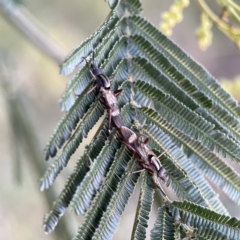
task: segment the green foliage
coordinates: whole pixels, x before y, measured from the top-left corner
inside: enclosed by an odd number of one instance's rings
[[[154,189],[148,178],[147,173],[144,173],[141,187],[141,191],[139,197],[139,198],[136,215],[135,223],[133,229],[132,235],[132,239],[145,239],[146,237],[146,229],[148,225],[149,213],[150,215],[151,208],[153,201],[154,193]]]
[[[60,101],[62,110],[67,111],[55,130],[46,148],[46,160],[55,156],[55,162],[50,166],[41,180],[41,191],[49,187],[69,160],[84,138],[104,113],[104,109],[94,92],[88,93],[91,88],[91,78],[86,65],[80,65],[85,57],[91,57],[92,48],[96,50],[95,62],[111,80],[113,90],[123,89],[118,99],[124,126],[131,128],[136,127],[150,138],[148,144],[158,155],[163,151],[167,152],[159,159],[167,172],[167,187],[171,187],[181,202],[168,201],[160,207],[157,220],[151,234],[152,239],[178,239],[191,236],[195,239],[211,239],[211,235],[218,239],[231,239],[238,231],[239,221],[227,216],[227,211],[205,177],[209,179],[236,203],[240,204],[240,183],[239,176],[228,163],[228,159],[240,163],[240,120],[240,109],[230,95],[221,88],[214,78],[177,46],[141,16],[141,3],[137,0],[123,0],[121,1],[107,1],[112,9],[106,20],[95,33],[70,53],[61,66],[61,74],[69,74],[78,66],[81,66],[76,75],[70,80]],[[108,139],[107,116],[103,121],[91,142],[86,148],[83,156],[79,158],[61,193],[44,220],[44,228],[47,233],[52,231],[69,205],[76,214],[86,214],[84,221],[74,239],[111,239],[118,225],[121,215],[136,184],[139,173],[126,176],[127,173],[140,169],[136,160],[125,146],[121,146],[118,140],[119,136],[114,129]],[[149,216],[153,200],[154,188],[150,173],[144,173],[141,188],[132,235],[132,239],[145,239]]]
[[[188,237],[192,239],[234,239],[239,239],[240,235],[240,221],[235,218],[232,218],[228,216],[221,215],[208,209],[192,203],[185,201],[183,202],[172,202],[170,206],[166,206],[159,208],[156,222],[154,227],[151,233],[151,239],[181,239],[185,237]]]
[[[184,201],[185,202],[173,202],[170,207],[172,214],[175,219],[176,220],[180,220],[181,224],[186,224],[194,228],[199,228],[199,222],[201,222],[201,227],[204,228],[211,228],[221,232],[221,233],[225,235],[230,239],[239,239],[240,235],[240,222],[238,219],[227,216],[221,215],[208,209],[195,205],[195,204]]]
[[[166,240],[170,239],[174,239],[175,233],[174,219],[170,214],[169,209],[165,207],[163,207],[158,209],[157,219],[154,226],[153,230],[151,232],[151,239],[166,239]]]

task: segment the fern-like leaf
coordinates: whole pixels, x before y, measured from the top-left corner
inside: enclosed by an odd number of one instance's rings
[[[112,142],[111,143],[107,142],[105,146],[99,154],[96,160],[95,159],[91,169],[84,179],[81,184],[78,188],[72,200],[71,207],[75,212],[77,214],[81,214],[83,215],[88,207],[89,207],[93,197],[99,189],[101,185],[108,169],[114,157],[115,152],[117,148],[117,144],[116,140],[112,140]]]
[[[130,20],[129,26],[132,31],[132,34],[142,34],[150,42],[156,47],[159,52],[161,52],[168,58],[172,65],[176,67],[183,75],[187,77],[202,91],[208,96],[216,102],[224,109],[225,109],[232,115],[238,118],[240,115],[240,108],[230,94],[226,92],[206,70],[201,66],[195,62],[192,58],[160,32],[152,25],[144,19],[138,16],[132,16]],[[135,25],[131,29],[131,24]]]
[[[228,156],[232,159],[235,159],[236,161],[240,161],[240,150],[238,147],[238,145],[224,134],[219,131],[214,131],[214,125],[213,125],[197,114],[186,107],[171,96],[167,95],[146,83],[139,81],[133,84],[136,88],[135,100],[138,104],[143,106],[145,105],[143,101],[147,98],[150,102],[154,102],[154,107],[160,116],[170,123],[175,127],[190,137],[200,142],[210,150],[212,151],[213,149],[217,152],[222,154],[224,157]]]
[[[174,239],[175,231],[175,225],[174,220],[170,213],[168,208],[164,207],[162,207],[158,209],[158,210],[156,222],[155,221],[154,227],[151,231],[151,240],[159,239],[163,239],[170,240]]]
[[[170,210],[175,218],[177,217],[183,223],[195,228],[203,227],[204,228],[212,228],[218,231],[219,231],[225,235],[230,239],[239,239],[240,237],[240,221],[234,217],[232,218],[228,216],[221,215],[215,212],[208,209],[186,201],[182,202],[173,202],[171,205]]]
[[[153,184],[149,182],[149,177],[147,172],[145,172],[143,176],[142,184],[141,185],[141,189],[139,197],[135,219],[134,225],[133,228],[132,235],[131,239],[146,239],[146,230],[148,226],[148,221],[151,208],[153,201],[154,193],[154,189]]]
[[[208,178],[236,203],[240,203],[240,184],[239,175],[220,156],[240,163],[240,108],[227,92],[223,90],[212,76],[175,44],[161,33],[140,15],[141,5],[139,0],[108,0],[111,11],[106,20],[93,35],[72,51],[67,57],[61,67],[61,74],[69,74],[87,57],[90,63],[92,56],[92,50],[95,50],[95,63],[111,80],[112,90],[123,89],[118,99],[123,125],[133,130],[133,123],[140,122],[143,126],[139,131],[149,137],[148,146],[158,155],[163,151],[167,151],[159,160],[167,172],[167,186],[171,186],[178,198],[184,202],[169,202],[160,208],[157,221],[151,235],[152,239],[182,239],[186,238],[205,239],[240,239],[239,221],[224,215],[229,214],[216,194],[204,177]],[[75,239],[111,239],[138,178],[139,174],[133,174],[124,178],[124,173],[139,169],[136,159],[132,158],[129,150],[118,142],[119,136],[113,128],[111,141],[104,142],[99,135],[108,133],[106,116],[101,126],[102,130],[97,133],[91,143],[77,163],[52,209],[45,217],[44,226],[46,232],[51,232],[70,204],[78,215],[87,213]],[[81,142],[104,112],[104,106],[94,97],[94,92],[88,93],[93,86],[88,67],[84,64],[69,82],[60,101],[61,109],[68,111],[55,130],[46,148],[46,160],[60,152],[43,177],[41,189],[49,187],[66,164]],[[151,209],[154,191],[151,185],[151,173],[146,173],[143,179],[132,239],[145,239],[148,218]],[[93,166],[88,166],[88,158],[93,160]]]
[[[228,214],[228,212],[219,199],[217,194],[205,180],[201,173],[189,160],[178,147],[174,146],[171,138],[158,128],[151,124],[146,121],[146,126],[142,129],[144,134],[148,135],[150,137],[149,146],[154,149],[158,149],[160,148],[166,151],[166,154],[161,158],[161,162],[166,169],[169,173],[169,180],[171,181],[171,185],[177,195],[183,199],[190,200],[198,204],[203,206],[207,206],[212,209],[222,214]],[[159,152],[155,151],[158,156]]]
[[[106,210],[112,197],[113,197],[113,193],[117,191],[117,187],[119,183],[121,178],[124,174],[127,167],[127,163],[131,160],[131,156],[125,147],[121,147],[116,154],[112,165],[106,177],[106,181],[101,190],[94,199],[92,204],[89,210],[86,214],[84,221],[81,227],[79,228],[78,233],[74,240],[87,239],[91,238],[100,222],[101,217]],[[91,223],[91,225],[88,224]]]
[[[96,123],[98,120],[102,115],[104,110],[102,106],[99,102],[94,102],[89,109],[83,120],[69,141],[67,145],[65,145],[62,151],[62,152],[55,161],[48,169],[41,180],[41,185],[40,187],[41,191],[51,186],[60,172],[67,164],[71,156],[76,150],[79,145],[82,141],[83,137],[87,137],[88,132],[89,132]]]
[[[66,114],[59,123],[45,149],[45,159],[48,160],[50,155],[52,157],[56,156],[57,150],[57,146],[60,150],[63,145],[71,136],[73,131],[76,127],[80,119],[81,119],[88,109],[93,101],[94,101],[95,97],[93,93],[89,93],[86,97],[77,99],[76,102],[72,108]],[[91,88],[87,88],[85,92],[83,94],[87,93],[90,89]]]
[[[116,15],[115,11],[112,11],[109,15],[105,21],[93,35],[89,38],[83,42],[76,48],[71,52],[69,54],[61,65],[61,68],[60,73],[64,75],[70,74],[75,68],[75,67],[83,61],[83,57],[85,57],[89,55],[91,51],[95,48],[102,38],[106,37],[108,33],[107,29],[112,28],[118,21],[119,20]]]
[[[178,142],[179,146],[183,145],[185,153],[193,163],[195,165],[199,168],[218,186],[223,186],[223,191],[234,201],[239,202],[239,183],[240,179],[238,175],[231,167],[227,165],[227,163],[223,161],[215,155],[207,150],[206,148],[199,144],[199,142],[195,141],[179,131],[173,127],[169,123],[164,120],[153,110],[148,108],[142,107],[138,115],[142,115],[146,117],[150,123],[159,128],[163,129],[169,136],[174,137],[176,142]]]
[[[92,239],[96,239],[103,238],[107,240],[107,239],[111,239],[112,236],[117,227],[118,224],[122,213],[133,190],[139,175],[137,172],[136,174],[132,174],[128,177],[124,179],[118,187],[117,191],[114,194],[105,212],[104,212],[98,227],[95,232]],[[135,161],[131,161],[128,165],[127,172],[131,172],[136,170],[140,168],[137,166]]]
[[[194,232],[194,236],[195,238],[193,239],[200,240],[225,240],[230,239],[226,236],[228,235],[223,234],[220,232],[212,228],[205,228],[201,227],[199,228],[195,231]]]
[[[128,48],[129,52],[135,57],[140,56],[146,58],[152,65],[161,70],[165,74],[167,75],[186,91],[194,93],[193,97],[197,96],[198,100],[198,94],[195,93],[201,92],[194,84],[181,73],[179,73],[179,69],[174,67],[173,63],[168,60],[165,56],[157,51],[157,49],[152,46],[146,39],[141,36],[135,35],[128,40],[128,43],[131,47]],[[240,124],[239,119],[226,110],[227,109],[222,106],[215,104],[212,110],[216,116],[220,120],[225,124],[231,127],[232,134],[238,142],[240,138]],[[178,49],[175,50],[178,51]],[[223,116],[224,113],[224,118]]]
[[[44,216],[44,222],[43,226],[46,233],[50,232],[54,229],[57,224],[59,219],[64,213],[69,204],[72,200],[77,188],[84,178],[87,173],[90,169],[90,160],[95,159],[100,152],[103,147],[105,143],[102,139],[102,136],[107,127],[106,121],[102,122],[100,130],[96,134],[92,140],[90,144],[86,149],[83,156],[79,159],[78,159],[73,171],[66,182],[64,188],[60,194],[58,198],[54,203],[52,209],[49,213]]]

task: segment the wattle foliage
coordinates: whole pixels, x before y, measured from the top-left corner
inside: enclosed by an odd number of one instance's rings
[[[61,66],[61,74],[69,74],[83,61],[83,57],[91,56],[92,48],[96,51],[95,62],[112,81],[113,90],[124,89],[118,98],[124,125],[128,127],[141,126],[140,131],[150,137],[149,145],[157,154],[166,149],[166,154],[159,159],[168,173],[167,186],[171,187],[179,199],[186,201],[163,204],[159,209],[157,220],[151,234],[152,239],[178,239],[192,235],[197,239],[238,239],[240,222],[236,219],[226,216],[228,213],[216,194],[204,177],[208,178],[236,203],[240,204],[240,177],[223,159],[224,158],[240,163],[240,108],[228,93],[224,91],[212,76],[177,46],[141,16],[141,5],[139,0],[109,0],[110,14],[98,30],[70,53]],[[44,217],[44,228],[47,233],[52,231],[69,205],[78,214],[86,214],[85,219],[74,240],[81,239],[111,239],[130,196],[136,184],[139,174],[133,174],[125,178],[125,174],[140,168],[129,150],[118,142],[117,138],[103,140],[103,135],[108,136],[107,118],[105,117],[89,146],[85,150],[84,155],[78,159],[76,164],[52,210]],[[51,186],[62,169],[66,166],[72,155],[97,122],[103,115],[105,110],[93,92],[88,93],[92,86],[91,79],[87,66],[81,65],[77,74],[70,80],[60,101],[62,110],[66,110],[66,114],[56,128],[46,147],[46,160],[55,156],[55,161],[47,170],[41,181],[41,191]],[[148,174],[144,172],[132,235],[132,239],[145,239],[147,226],[155,189]],[[113,136],[117,135],[113,128]]]

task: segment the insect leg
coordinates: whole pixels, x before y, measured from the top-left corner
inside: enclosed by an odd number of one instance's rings
[[[155,173],[154,172],[153,179],[154,184],[160,191],[162,196],[165,197],[166,197],[166,195],[159,182],[157,179],[157,177]]]
[[[89,63],[86,58],[87,57],[82,57],[85,61],[90,72],[90,67]]]
[[[114,95],[117,97],[121,94],[122,90],[123,89],[119,89],[119,90],[114,91]]]
[[[165,150],[157,157],[159,158],[167,152],[167,150]]]
[[[145,169],[140,169],[142,170],[138,170],[134,171],[124,174],[121,180],[122,181],[126,178],[127,178],[132,174],[138,173],[146,171]]]
[[[110,134],[111,121],[111,117],[113,117],[111,115],[112,111],[111,107],[109,110],[108,108],[108,116],[109,114],[108,119],[108,130]]]
[[[130,145],[126,142],[120,139],[119,140],[119,141],[129,148],[133,153],[135,156],[138,156],[136,150]]]
[[[96,86],[93,87],[93,88],[88,91],[86,95],[93,91],[95,88],[96,90]]]
[[[96,81],[96,76],[92,73],[89,63],[86,58],[87,57],[82,57],[86,62],[86,63],[88,67],[88,69],[93,79]]]
[[[149,137],[146,135],[142,133],[137,132],[135,133],[139,136],[137,137],[142,137],[140,136],[145,137],[147,138],[141,143],[147,144],[148,140],[149,142]]]

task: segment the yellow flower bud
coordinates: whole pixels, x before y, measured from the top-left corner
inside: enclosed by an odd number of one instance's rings
[[[168,15],[170,15],[169,12],[163,12],[161,15],[162,20],[167,21],[168,20],[170,16]]]

